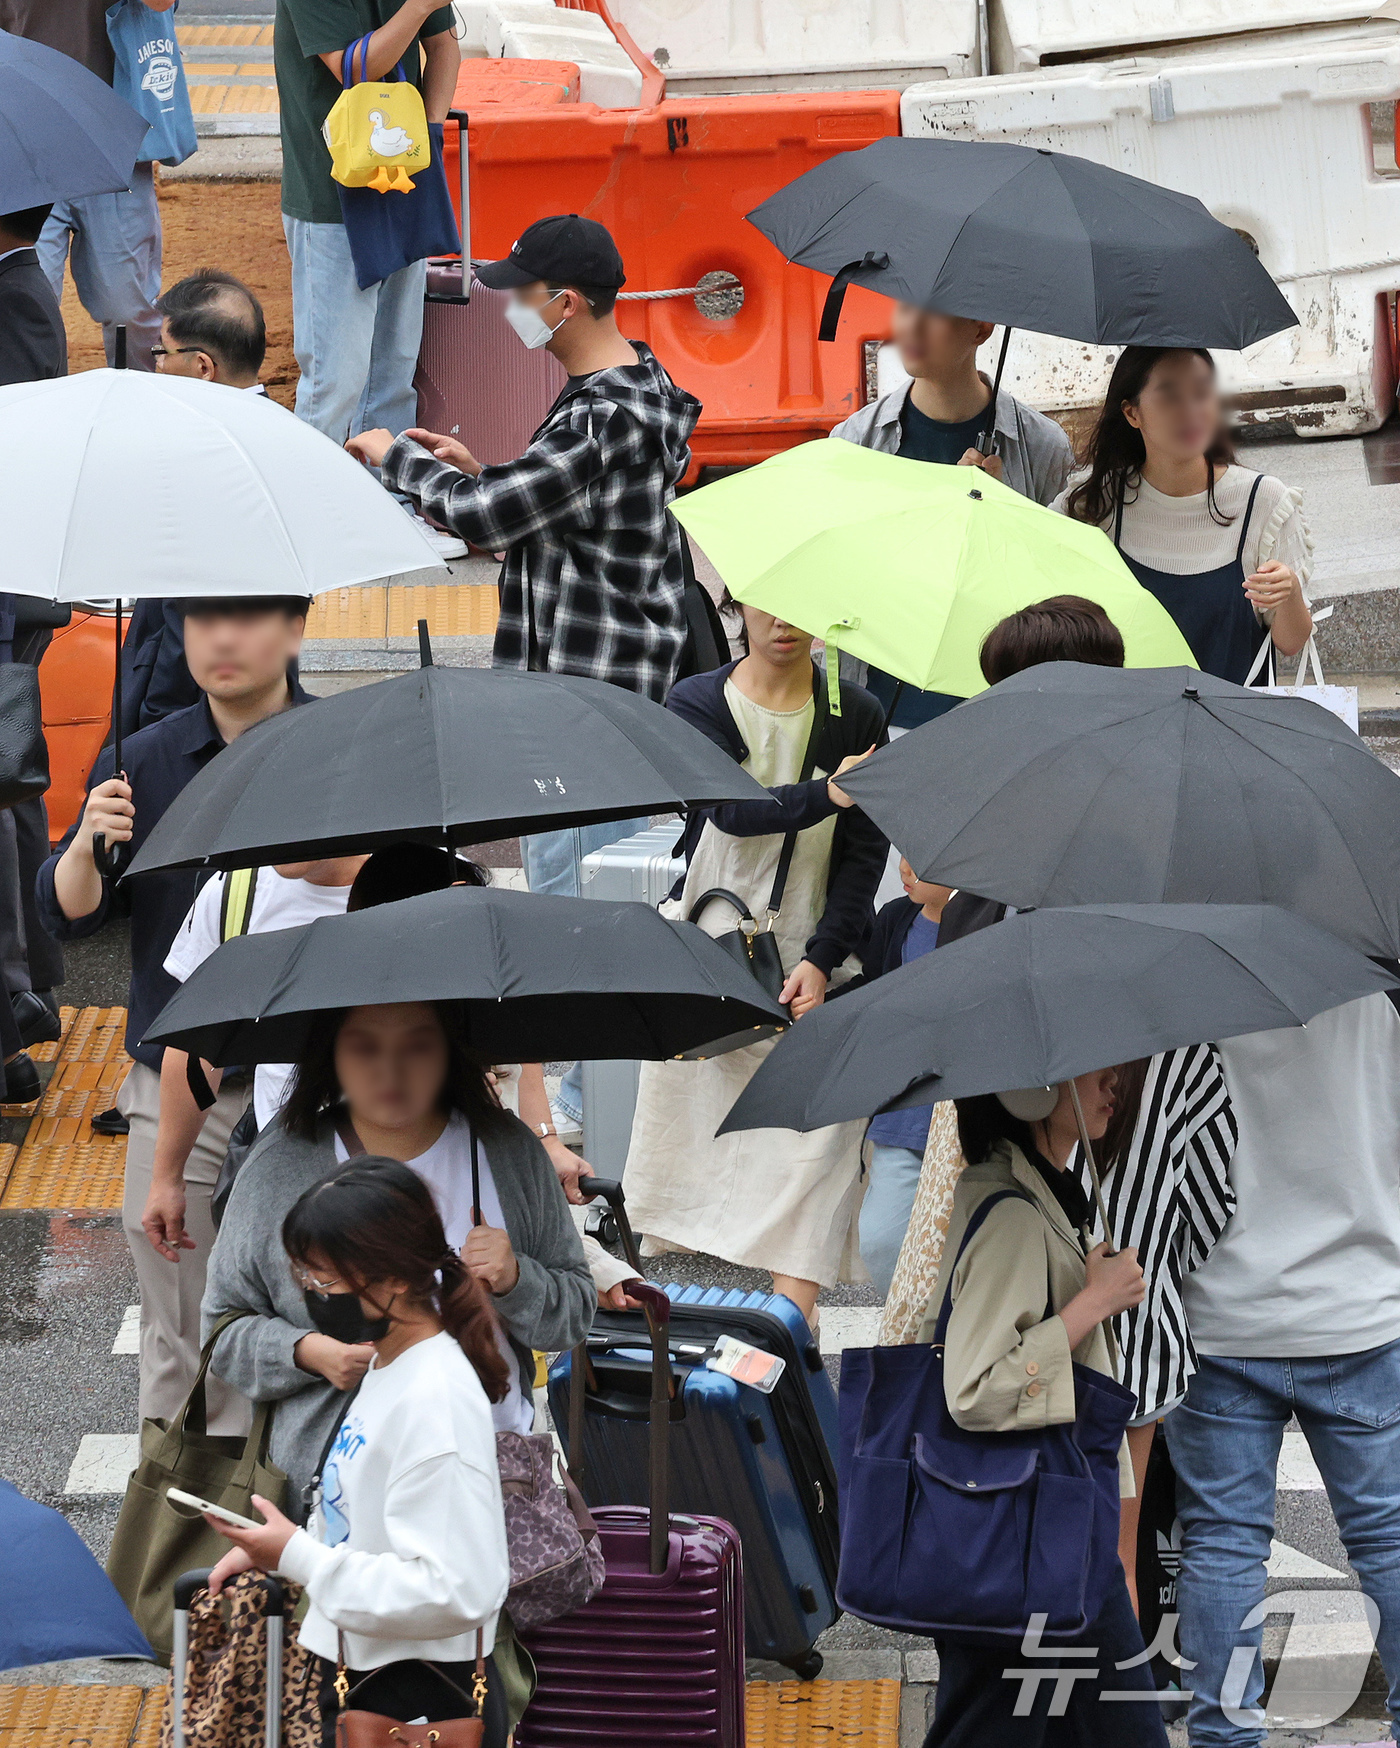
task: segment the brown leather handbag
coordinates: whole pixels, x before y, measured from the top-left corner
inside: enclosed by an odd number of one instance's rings
[[[377,1713],[352,1707],[350,1701],[379,1671],[369,1673],[351,1689],[342,1633],[335,1685],[338,1703],[335,1738],[336,1748],[482,1748],[485,1726],[486,1674],[482,1632],[478,1628],[472,1693],[470,1697],[438,1666],[425,1660],[421,1663],[473,1709],[475,1715],[414,1725]]]

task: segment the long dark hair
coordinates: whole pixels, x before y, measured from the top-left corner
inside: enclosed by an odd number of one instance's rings
[[[1114,1093],[1115,1107],[1103,1137],[1096,1145],[1096,1155],[1104,1173],[1126,1162],[1139,1115],[1150,1058],[1141,1058],[1118,1066]]]
[[[1085,458],[1090,474],[1068,495],[1067,510],[1074,519],[1100,526],[1115,513],[1119,505],[1134,502],[1145,458],[1145,445],[1141,433],[1128,422],[1123,410],[1125,404],[1137,404],[1154,368],[1163,359],[1190,353],[1204,361],[1214,377],[1216,367],[1209,351],[1202,348],[1126,346],[1113,368],[1102,408],[1087,446]],[[1215,471],[1232,464],[1235,451],[1223,424],[1205,453],[1205,460],[1211,464],[1207,485],[1208,511],[1222,527],[1234,519],[1220,513],[1215,497]]]
[[[968,1165],[984,1163],[1003,1139],[1012,1142],[1028,1159],[1039,1151],[1028,1124],[1012,1115],[994,1093],[955,1100],[961,1152]]]
[[[328,1010],[317,1017],[296,1063],[290,1092],[283,1110],[283,1124],[289,1134],[314,1142],[321,1117],[341,1102],[343,1096],[335,1070],[334,1051],[339,1032],[351,1009]],[[463,1004],[437,1001],[430,1003],[440,1022],[448,1045],[448,1065],[438,1105],[445,1114],[460,1112],[470,1119],[499,1110],[499,1099],[486,1077],[485,1067],[471,1047]]]
[[[383,1156],[363,1156],[303,1193],[286,1216],[282,1229],[283,1248],[295,1264],[328,1264],[341,1280],[362,1291],[388,1279],[406,1283],[411,1301],[420,1308],[433,1308],[475,1369],[490,1400],[498,1403],[508,1394],[510,1371],[496,1336],[496,1318],[482,1283],[471,1276],[448,1246],[440,1214],[428,1186],[407,1166]]]

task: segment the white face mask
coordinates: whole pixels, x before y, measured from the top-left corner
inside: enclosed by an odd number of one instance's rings
[[[513,298],[507,303],[504,314],[506,319],[526,348],[532,350],[544,347],[567,318],[563,318],[553,328],[544,320],[541,311],[563,293],[554,293],[544,305],[537,307],[526,305]]]

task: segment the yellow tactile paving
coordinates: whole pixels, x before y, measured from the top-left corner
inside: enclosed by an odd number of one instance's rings
[[[355,587],[331,591],[317,597],[307,621],[306,636],[315,639],[346,639],[414,636],[419,618],[427,618],[431,636],[491,635],[495,631],[499,608],[497,592],[493,587],[473,584],[413,586],[407,585]]]
[[[207,63],[185,62],[185,70],[188,77],[207,78],[221,76],[226,77],[238,73],[238,63]]]
[[[93,1685],[0,1687],[0,1748],[157,1748],[167,1690]]]
[[[126,1139],[92,1133],[91,1116],[113,1105],[129,1064],[122,1042],[127,1013],[121,1008],[62,1009],[64,1036],[57,1046],[40,1047],[45,1054],[57,1053],[55,1071],[34,1113],[24,1142],[7,1158],[0,1152],[0,1209],[107,1209],[121,1206]],[[28,1114],[28,1107],[6,1107],[7,1115]],[[10,1747],[0,1734],[0,1748]]]
[[[262,24],[213,26],[207,25],[177,27],[177,36],[183,51],[195,47],[235,47],[272,46],[274,26]]]
[[[203,114],[227,114],[242,113],[275,114],[280,111],[275,85],[247,85],[201,84],[191,83],[189,93],[193,112]]]
[[[900,1681],[892,1679],[769,1683],[751,1680],[746,1687],[746,1748],[834,1748],[840,1743],[849,1748],[899,1748]]]

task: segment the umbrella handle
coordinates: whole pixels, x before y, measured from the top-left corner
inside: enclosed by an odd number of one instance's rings
[[[997,404],[1012,330],[1009,325],[1005,329],[984,427],[978,437],[976,446],[979,453],[989,456],[993,451]]]
[[[861,260],[851,262],[842,267],[834,277],[824,303],[818,337],[821,342],[830,342],[835,340],[847,288],[855,274],[866,269],[880,270],[889,267],[889,256],[882,252],[867,252]]]

